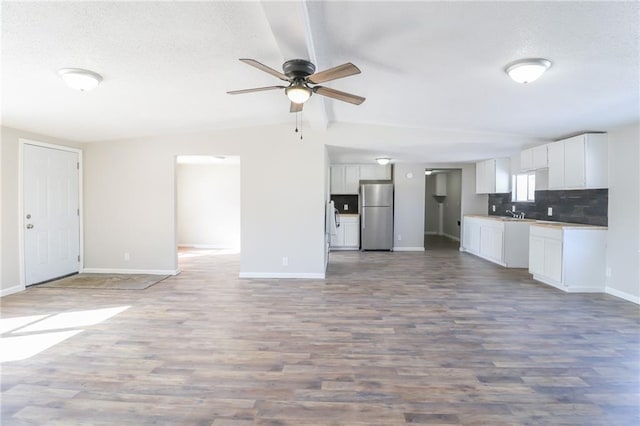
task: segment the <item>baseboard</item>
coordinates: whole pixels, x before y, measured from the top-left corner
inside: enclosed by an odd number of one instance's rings
[[[626,292],[621,291],[611,287],[606,287],[604,291],[608,294],[625,300],[636,304],[640,304],[640,296],[635,296]]]
[[[423,247],[394,247],[393,250],[395,252],[421,252],[425,251],[425,248]]]
[[[330,251],[356,251],[360,249],[357,247],[332,247],[331,246]]]
[[[275,273],[267,272],[239,272],[239,278],[264,278],[287,279],[325,279],[325,273],[289,273],[273,272]]]
[[[452,235],[446,234],[441,234],[444,236],[452,240],[460,242],[460,238]]]
[[[206,244],[178,244],[179,249],[180,248],[186,248],[207,249],[211,249],[232,250],[238,250],[239,252],[240,248],[238,247],[233,247],[216,245]]]
[[[431,231],[429,231],[427,232],[423,233],[426,235],[439,235],[439,233],[437,232]]]
[[[105,268],[84,268],[82,273],[107,274],[137,274],[160,275],[177,275],[181,273],[180,269],[170,270],[158,270],[136,269],[127,269]]]
[[[4,289],[0,290],[0,297],[2,297],[19,292],[24,291],[25,287],[21,285],[17,285]]]

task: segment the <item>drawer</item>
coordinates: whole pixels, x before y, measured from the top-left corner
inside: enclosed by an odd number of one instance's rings
[[[563,228],[558,228],[547,226],[538,226],[531,223],[530,230],[530,236],[537,236],[545,238],[549,238],[559,240],[563,239]]]

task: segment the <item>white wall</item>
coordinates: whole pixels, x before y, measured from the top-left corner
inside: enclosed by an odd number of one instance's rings
[[[177,199],[178,245],[217,248],[240,248],[240,217],[241,213],[240,198],[240,164],[226,164],[178,164],[176,172]]]
[[[439,203],[434,198],[435,191],[436,187],[435,183],[436,179],[434,174],[429,176],[425,176],[425,234],[439,234]]]
[[[0,208],[1,212],[0,233],[2,237],[0,241],[1,248],[0,267],[0,295],[9,294],[23,289],[20,283],[19,246],[20,220],[19,215],[19,139],[23,138],[36,141],[79,148],[79,144],[60,140],[42,135],[22,131],[6,127],[1,127],[1,165],[0,169],[1,179],[1,201]]]
[[[182,135],[85,144],[85,269],[144,270],[159,272],[171,272],[177,269],[176,242],[175,155],[239,155],[241,159],[241,259],[240,272],[242,276],[322,277],[324,273],[324,233],[325,159],[324,144],[312,130],[306,131],[304,142],[297,139],[288,126],[271,126]],[[282,266],[282,257],[288,257],[288,266]],[[130,261],[124,261],[124,252],[130,253]],[[287,208],[294,199],[295,206]]]
[[[614,129],[609,131],[608,147],[609,167],[609,194],[608,217],[607,252],[607,264],[610,269],[611,276],[607,278],[607,292],[634,302],[640,303],[640,159],[640,123]]]

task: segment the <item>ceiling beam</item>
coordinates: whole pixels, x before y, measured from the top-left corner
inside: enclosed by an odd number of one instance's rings
[[[276,42],[280,50],[284,60],[295,59],[307,59],[314,63],[319,70],[323,69],[318,62],[313,36],[312,26],[306,0],[300,0],[294,3],[284,2],[263,1],[262,6]],[[302,116],[310,125],[313,130],[326,130],[328,126],[327,112],[325,102],[322,96],[314,96],[305,103]]]

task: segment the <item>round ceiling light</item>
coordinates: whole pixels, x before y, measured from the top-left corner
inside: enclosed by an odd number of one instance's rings
[[[285,89],[285,92],[290,101],[297,104],[302,104],[310,98],[311,94],[311,90],[303,84],[298,82],[295,82]]]
[[[516,82],[524,84],[534,81],[544,74],[545,71],[551,67],[551,63],[549,60],[541,58],[532,58],[528,59],[523,59],[511,63],[505,68],[505,72]]]
[[[102,76],[92,71],[76,68],[65,68],[58,70],[58,74],[69,87],[75,90],[82,91],[89,91],[96,88],[102,80]]]
[[[377,159],[376,157],[376,162],[380,165],[386,165],[390,163],[391,159],[388,157],[378,157]]]

